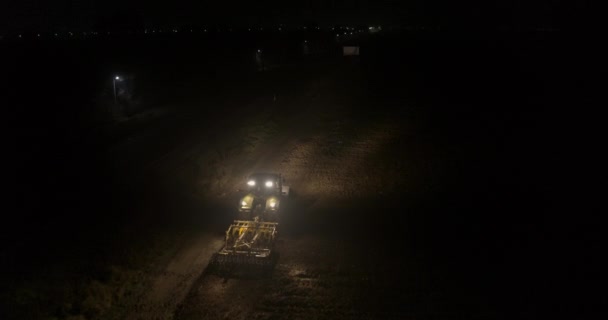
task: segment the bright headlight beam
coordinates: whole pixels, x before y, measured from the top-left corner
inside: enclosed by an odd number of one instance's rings
[[[256,182],[255,184],[255,180],[251,180],[246,183],[250,186],[255,186]]]
[[[266,187],[272,187],[273,186],[273,182],[271,181],[267,181],[265,184]]]
[[[243,206],[247,206],[247,202],[246,201],[242,201],[241,204]]]

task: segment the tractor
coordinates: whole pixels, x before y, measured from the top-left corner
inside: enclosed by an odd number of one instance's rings
[[[278,221],[282,200],[289,195],[290,190],[289,186],[284,185],[284,179],[281,174],[271,173],[254,173],[249,176],[247,180],[247,185],[244,196],[240,198],[238,208],[239,218],[243,220],[253,220],[257,218],[261,221],[265,221],[274,222]]]

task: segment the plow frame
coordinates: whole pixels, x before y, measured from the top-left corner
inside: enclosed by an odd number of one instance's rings
[[[236,219],[226,232],[225,245],[219,253],[223,255],[241,255],[252,256],[260,258],[268,257],[271,253],[276,239],[278,223],[237,220]]]
[[[213,273],[224,274],[263,273],[269,272],[273,267],[276,262],[277,256],[273,251],[277,233],[277,229],[278,223],[253,221],[235,220],[226,232],[225,243],[224,247],[212,257],[209,266],[209,271]]]

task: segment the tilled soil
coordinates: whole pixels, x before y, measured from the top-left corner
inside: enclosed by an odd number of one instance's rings
[[[343,115],[335,105],[335,91],[342,90],[337,73],[324,79],[325,87],[312,89],[314,94],[294,97],[286,103],[272,107],[297,109],[301,105],[308,106],[283,118],[274,136],[246,153],[229,153],[218,147],[218,159],[208,159],[201,153],[214,142],[204,143],[206,135],[191,136],[165,157],[155,163],[151,170],[162,174],[184,172],[197,160],[215,166],[223,173],[206,179],[219,179],[197,192],[197,183],[190,192],[224,203],[223,208],[213,215],[235,216],[233,201],[239,197],[234,191],[243,185],[245,174],[257,171],[280,172],[293,192],[284,202],[280,220],[278,242],[275,250],[279,258],[270,276],[248,276],[208,273],[204,271],[209,258],[222,247],[222,232],[229,226],[218,224],[211,230],[195,232],[169,263],[165,273],[158,274],[148,290],[139,300],[137,308],[126,316],[130,319],[275,319],[370,319],[457,316],[461,310],[476,309],[458,304],[478,304],[479,300],[460,293],[462,298],[446,300],[446,292],[439,290],[427,260],[420,254],[423,246],[415,233],[416,225],[406,226],[404,221],[410,218],[408,201],[434,188],[442,174],[440,156],[418,127],[409,125],[411,118],[378,115],[362,118]],[[357,87],[356,77],[348,86]],[[483,314],[484,310],[477,308],[476,314]]]
[[[372,124],[364,128],[351,124],[330,127],[328,131],[318,131],[315,135],[295,138],[289,145],[289,151],[276,157],[271,168],[284,174],[294,191],[281,220],[279,241],[276,250],[280,256],[271,277],[247,278],[202,274],[195,284],[175,315],[177,319],[353,319],[374,319],[420,317],[453,317],[463,307],[455,308],[445,301],[445,293],[433,289],[428,271],[414,251],[416,244],[407,243],[407,231],[387,228],[385,236],[381,229],[391,225],[386,209],[398,209],[387,204],[370,207],[369,203],[379,204],[391,194],[389,181],[399,177],[388,175],[393,167],[402,165],[397,159],[383,162],[382,154],[401,133],[389,120]],[[400,177],[409,175],[405,169]]]
[[[518,176],[516,158],[528,159],[540,143],[528,142],[526,130],[516,139],[507,132],[517,119],[483,107],[467,109],[456,104],[441,109],[449,96],[438,87],[436,94],[410,92],[428,85],[418,79],[435,60],[414,69],[393,69],[391,59],[385,61],[388,72],[374,72],[373,56],[361,60],[327,61],[286,69],[279,68],[250,78],[252,95],[237,95],[236,105],[199,105],[176,111],[113,145],[106,154],[92,153],[105,171],[95,171],[105,182],[102,195],[89,198],[119,209],[103,213],[101,221],[90,219],[88,225],[99,225],[89,238],[104,238],[81,246],[83,256],[98,259],[83,265],[106,264],[113,270],[124,261],[108,262],[94,250],[119,251],[128,257],[130,249],[143,247],[159,234],[159,240],[150,242],[147,265],[131,264],[133,269],[114,279],[111,273],[91,276],[92,287],[84,284],[86,297],[49,312],[58,317],[84,317],[94,319],[324,319],[499,318],[498,314],[515,314],[514,318],[534,318],[532,297],[539,297],[530,284],[546,271],[536,265],[537,274],[529,272],[539,248],[529,236],[533,231],[529,206],[517,196],[535,197],[533,191],[518,190],[529,177],[525,169]],[[206,273],[210,258],[223,246],[223,233],[236,215],[236,203],[247,174],[257,171],[281,172],[293,192],[283,203],[275,252],[279,257],[269,277]],[[127,226],[119,235],[105,231],[124,219]],[[449,84],[450,89],[467,95],[472,86]],[[410,106],[416,95],[427,95],[418,101],[441,106]],[[432,72],[428,77],[450,73],[452,79],[460,72]],[[44,305],[27,291],[20,296]],[[83,197],[82,208],[93,206]],[[110,291],[123,286],[128,293]],[[488,93],[488,101],[500,100]],[[234,88],[226,86],[227,97]],[[77,249],[71,256],[82,257]],[[510,230],[522,227],[520,234]],[[67,243],[72,233],[64,234]]]
[[[142,297],[135,303],[136,305],[127,313],[125,318],[130,319],[161,319],[170,318],[174,309],[185,298],[192,282],[199,277],[209,261],[209,252],[214,252],[221,243],[221,238],[209,233],[204,233],[196,236],[189,242],[183,245],[163,271],[151,284]]]

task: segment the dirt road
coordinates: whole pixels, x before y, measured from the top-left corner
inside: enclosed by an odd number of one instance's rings
[[[164,269],[161,274],[157,275],[150,285],[127,314],[125,319],[171,319],[176,308],[181,303],[188,293],[193,283],[202,273],[207,264],[212,253],[218,250],[222,243],[222,238],[217,236],[212,233],[201,233],[188,238],[182,245]]]

